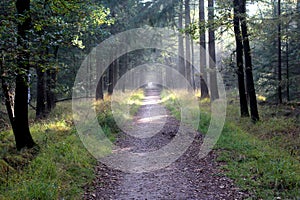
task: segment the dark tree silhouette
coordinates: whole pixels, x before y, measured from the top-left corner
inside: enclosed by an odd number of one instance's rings
[[[236,46],[236,61],[237,67],[238,83],[240,102],[240,108],[241,116],[244,117],[249,117],[249,113],[247,99],[245,85],[244,74],[244,70],[243,51],[243,46],[242,37],[240,29],[240,19],[239,4],[239,0],[234,0],[234,27]]]

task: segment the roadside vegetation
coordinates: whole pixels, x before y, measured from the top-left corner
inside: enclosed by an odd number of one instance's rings
[[[300,133],[299,118],[296,105],[284,105],[278,106],[264,104],[258,107],[263,114],[260,121],[254,124],[248,118],[240,119],[238,102],[229,97],[229,103],[227,109],[227,116],[225,126],[217,144],[214,149],[218,155],[218,161],[222,163],[222,171],[229,177],[235,180],[236,185],[245,191],[247,191],[252,195],[254,199],[299,199],[300,195],[300,154],[299,146],[300,142],[299,131]],[[165,104],[172,114],[179,119],[180,115],[180,111],[177,99],[182,98],[180,91],[175,94],[164,91],[162,95]],[[210,122],[210,105],[206,99],[200,101],[200,107],[201,113],[200,118],[199,131],[204,134],[206,133]]]
[[[90,183],[95,178],[94,169],[97,162],[84,147],[77,134],[72,119],[71,101],[59,102],[47,120],[34,121],[34,110],[31,110],[31,132],[38,146],[33,149],[24,149],[18,152],[15,147],[13,134],[9,127],[4,127],[0,133],[0,199],[81,199],[84,191],[84,186]],[[114,141],[119,130],[115,124],[111,108],[111,98],[106,96],[104,100],[95,103],[98,113],[98,120],[108,138],[112,141]],[[143,90],[138,90],[134,92],[124,94],[125,98],[118,98],[121,102],[117,103],[124,105],[128,104],[131,116],[133,116],[137,111],[143,96]],[[128,116],[126,120],[130,120]]]

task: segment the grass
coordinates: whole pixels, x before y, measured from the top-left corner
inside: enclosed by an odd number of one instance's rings
[[[277,111],[281,109],[268,106],[259,107],[262,118],[260,122],[254,124],[248,119],[240,119],[239,115],[238,104],[231,102],[227,109],[227,116],[225,125],[222,133],[214,149],[218,154],[218,161],[223,162],[223,170],[226,175],[234,180],[237,185],[243,190],[251,193],[251,199],[300,199],[300,180],[299,143],[299,124],[296,118],[289,116],[280,115]],[[210,103],[206,100],[199,102],[201,113],[200,118],[199,131],[206,134],[210,121]],[[176,96],[167,92],[162,93],[164,99],[169,99],[164,103],[174,116],[178,118],[180,115],[176,98],[181,98],[181,92],[179,91]],[[277,113],[274,117],[274,112]]]
[[[33,138],[40,148],[32,149],[24,149],[20,152],[15,150],[14,138],[11,130],[7,129],[0,132],[0,199],[78,199],[82,199],[85,186],[92,182],[95,177],[94,168],[97,162],[84,147],[76,132],[72,119],[71,102],[58,103],[55,109],[46,120],[37,121],[31,120],[31,131]],[[116,126],[110,105],[111,99],[107,96],[104,101],[95,102],[99,124],[104,127],[104,131],[110,140],[114,141],[119,130]],[[119,104],[126,104],[130,101],[135,101],[129,107],[132,116],[138,109],[138,102],[143,96],[142,90],[139,90],[125,94],[127,98],[119,98]],[[33,110],[29,116],[34,116]]]
[[[15,150],[13,137],[10,130],[1,133],[1,173],[6,176],[1,175],[0,190],[0,199],[79,199],[83,191],[83,187],[94,178],[94,173],[93,168],[97,161],[86,151],[77,135],[72,123],[71,106],[71,102],[65,102],[57,105],[48,120],[40,121],[31,125],[31,132],[34,139],[39,146],[39,149],[25,149],[19,152]]]

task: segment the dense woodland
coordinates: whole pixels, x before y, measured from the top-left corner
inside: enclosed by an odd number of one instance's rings
[[[219,98],[216,72],[221,73],[226,88],[228,103],[236,102],[239,107],[239,115],[254,124],[262,120],[259,105],[279,106],[284,105],[292,107],[298,110],[300,93],[300,0],[265,0],[261,1],[231,0],[121,0],[91,0],[87,1],[73,0],[6,0],[0,2],[0,78],[1,82],[0,97],[1,101],[0,118],[0,130],[12,129],[16,149],[32,148],[40,145],[32,137],[30,126],[42,120],[47,120],[58,103],[72,100],[72,90],[77,71],[88,54],[98,45],[106,39],[112,36],[134,28],[160,27],[178,31],[179,35],[177,42],[178,52],[167,52],[150,49],[132,51],[116,59],[102,75],[94,95],[97,100],[103,100],[105,96],[113,94],[116,83],[126,72],[144,63],[159,62],[169,66],[176,70],[186,78],[193,88],[189,95],[199,94],[199,100],[208,98],[211,102]],[[167,70],[161,73],[168,80],[173,78]],[[200,66],[194,66],[193,59],[200,56]],[[29,109],[35,113],[34,122],[29,117]]]

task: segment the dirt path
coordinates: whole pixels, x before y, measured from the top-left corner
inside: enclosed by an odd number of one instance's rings
[[[219,199],[245,199],[248,195],[238,190],[230,179],[223,176],[218,168],[219,164],[215,160],[216,156],[213,152],[203,159],[199,159],[197,155],[202,141],[202,135],[196,132],[196,136],[192,144],[184,154],[176,161],[165,168],[149,172],[137,173],[126,173],[119,170],[112,169],[101,163],[96,168],[97,177],[93,184],[86,189],[85,199],[167,199],[210,199],[214,200]],[[135,118],[134,123],[130,129],[126,130],[127,134],[123,133],[117,142],[119,150],[140,153],[154,151],[169,143],[174,137],[179,127],[179,123],[176,119],[169,115],[168,111],[159,102],[159,90],[155,89],[149,89],[145,91],[146,97],[144,100],[144,104],[140,109]],[[128,167],[136,165],[128,160]]]

